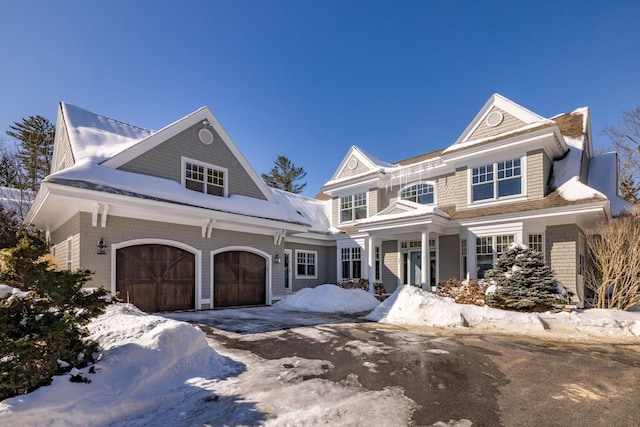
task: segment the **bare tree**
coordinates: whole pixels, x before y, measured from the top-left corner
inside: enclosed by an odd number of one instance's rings
[[[590,254],[591,262],[585,276],[585,285],[594,292],[595,299],[594,303],[597,308],[614,308],[625,310],[640,305],[640,209],[636,208],[633,213],[621,216],[614,220],[601,222],[592,233],[586,234],[586,244]]]
[[[620,196],[631,203],[637,203],[640,199],[640,105],[632,110],[623,112],[622,118],[617,126],[610,126],[604,129],[604,134],[609,137],[618,152],[620,160]]]

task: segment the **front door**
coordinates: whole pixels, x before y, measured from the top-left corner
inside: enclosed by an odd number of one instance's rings
[[[421,286],[421,251],[410,251],[403,253],[404,274],[404,283],[415,286]]]

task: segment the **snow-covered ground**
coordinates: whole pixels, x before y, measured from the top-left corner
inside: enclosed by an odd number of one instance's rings
[[[138,425],[364,425],[375,419],[378,425],[396,425],[410,419],[415,405],[402,391],[390,387],[377,392],[363,389],[356,380],[337,383],[318,378],[302,381],[303,377],[315,376],[332,367],[329,362],[292,357],[274,360],[264,360],[250,353],[212,347],[202,331],[186,323],[154,315],[146,315],[129,304],[111,305],[105,313],[90,324],[91,338],[98,341],[103,351],[91,374],[88,367],[81,372],[91,383],[71,383],[69,374],[56,377],[51,385],[22,396],[4,400],[0,405],[0,424],[41,426]],[[509,333],[544,334],[548,336],[579,337],[583,339],[630,340],[640,342],[640,312],[622,312],[614,310],[587,310],[568,313],[546,314],[516,313],[467,305],[458,305],[449,300],[408,286],[399,288],[391,297],[373,309],[367,319],[388,323],[473,330],[489,329]],[[350,298],[355,291],[323,286],[294,294],[278,305],[291,309],[314,311],[355,312],[362,311],[362,301]],[[319,305],[319,296],[326,300]],[[194,312],[195,319],[203,312]]]
[[[379,300],[371,294],[361,289],[344,289],[332,284],[325,284],[312,288],[304,288],[282,300],[275,304],[280,308],[304,311],[327,313],[359,313],[371,311],[379,304]]]

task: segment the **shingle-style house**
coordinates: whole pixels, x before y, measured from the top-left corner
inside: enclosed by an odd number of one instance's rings
[[[575,292],[575,303],[585,303],[582,277],[585,260],[584,233],[599,220],[614,218],[625,205],[617,196],[617,159],[615,154],[593,154],[589,114],[586,108],[546,119],[496,94],[491,97],[458,139],[446,149],[393,163],[382,161],[355,146],[350,149],[315,200],[266,187],[208,108],[203,108],[158,131],[146,130],[66,104],[59,105],[52,172],[43,182],[26,220],[46,231],[57,265],[62,268],[88,268],[95,272],[92,286],[103,285],[147,311],[173,310],[267,304],[299,289],[320,284],[362,279],[382,283],[388,292],[403,283],[429,288],[449,278],[479,278],[514,241],[541,250],[560,281]]]

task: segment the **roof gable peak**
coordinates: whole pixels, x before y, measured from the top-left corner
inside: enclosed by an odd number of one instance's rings
[[[504,133],[539,122],[546,122],[548,120],[495,92],[488,100],[454,143],[452,147],[457,144],[461,144],[489,135],[497,135]]]

